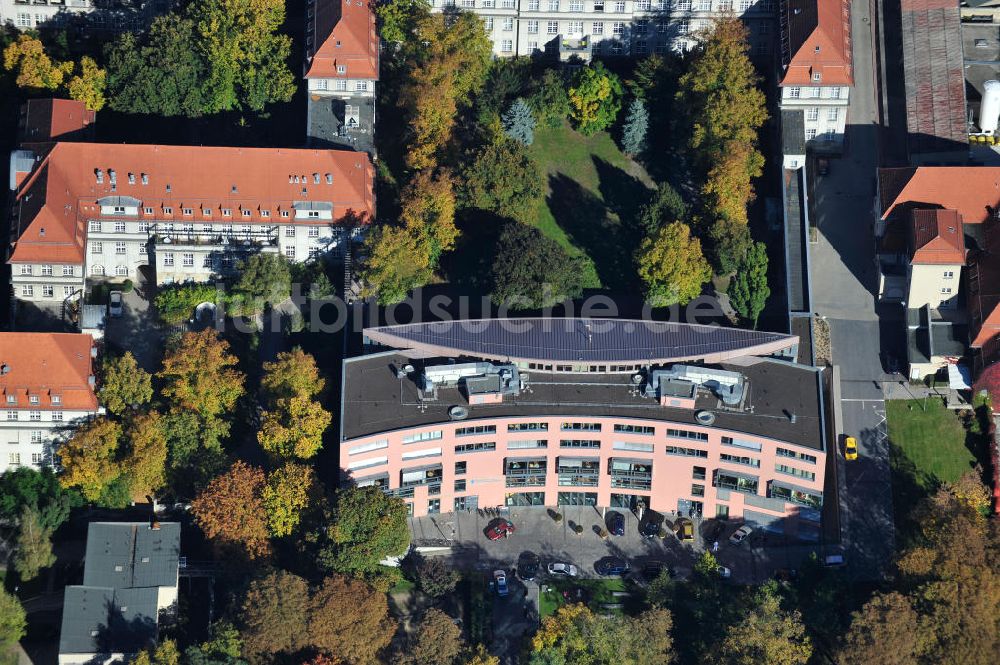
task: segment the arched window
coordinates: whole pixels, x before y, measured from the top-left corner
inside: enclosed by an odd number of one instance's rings
[[[97,276],[102,276],[106,275],[104,265],[93,265],[90,270],[90,274]]]
[[[127,266],[123,265],[118,265],[115,269],[116,276],[129,276],[129,270]]]

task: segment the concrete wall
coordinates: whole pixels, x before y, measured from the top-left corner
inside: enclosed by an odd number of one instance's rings
[[[456,496],[477,496],[479,507],[509,504],[517,492],[544,492],[544,505],[557,506],[559,492],[596,492],[598,506],[612,506],[611,493],[647,496],[647,506],[658,511],[678,510],[679,501],[702,501],[704,516],[716,516],[717,506],[729,506],[728,518],[740,518],[748,500],[759,504],[753,510],[778,516],[793,516],[799,512],[799,505],[769,500],[769,481],[782,482],[822,494],[826,453],[792,444],[729,431],[683,423],[603,417],[553,417],[477,419],[395,431],[344,441],[341,445],[341,465],[353,479],[360,481],[388,473],[388,490],[400,489],[401,471],[439,464],[442,468],[440,494],[430,495],[426,484],[413,487],[413,497],[403,497],[417,516],[428,514],[428,500],[440,500],[440,512],[452,512]],[[653,465],[651,490],[613,487],[608,465],[613,458],[647,461]],[[542,487],[508,487],[503,460],[513,458],[544,458],[548,467]],[[556,468],[559,457],[598,459],[600,463],[597,487],[560,485]],[[759,477],[757,496],[749,497],[737,491],[713,487],[713,472],[717,470],[735,472]],[[562,422],[600,423],[601,431],[562,431]],[[615,423],[653,427],[652,435],[614,432]],[[598,440],[600,449],[560,447],[562,439]],[[816,463],[776,456],[778,446],[815,457]],[[495,442],[495,450],[460,453],[454,447],[485,442]],[[456,427],[493,426],[497,431],[456,437]],[[508,425],[527,423],[546,423],[548,431],[508,431]],[[684,456],[666,453],[667,446],[703,450],[707,457]],[[708,435],[707,441],[667,436],[668,428]],[[777,472],[777,464],[816,474],[812,480]],[[759,445],[760,452],[721,443],[725,436]],[[510,441],[546,440],[546,448],[511,448]],[[759,460],[758,468],[719,459],[724,454]],[[441,437],[403,444],[404,438],[418,433],[439,433]],[[455,475],[455,462],[466,462],[466,474]],[[704,480],[693,478],[695,466],[706,468]],[[378,448],[353,454],[351,449],[368,444]],[[465,491],[455,491],[455,480],[466,479]],[[622,450],[630,443],[652,450]],[[704,486],[704,497],[692,491],[695,484]],[[374,462],[370,467],[356,468],[365,461]],[[427,456],[413,457],[423,451]]]
[[[957,303],[961,270],[962,265],[942,265],[910,264],[909,269],[908,290],[906,306],[911,309],[919,309],[929,304],[934,309],[955,307]],[[945,277],[949,272],[952,277]]]

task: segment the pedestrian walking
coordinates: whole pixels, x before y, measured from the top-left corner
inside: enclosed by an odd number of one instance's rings
[[[714,541],[712,547],[712,552],[714,553],[718,552],[719,548],[719,544],[718,541]]]

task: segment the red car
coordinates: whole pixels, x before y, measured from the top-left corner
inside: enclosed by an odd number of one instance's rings
[[[504,519],[500,519],[489,525],[485,532],[486,537],[492,541],[496,541],[502,538],[509,537],[509,535],[515,532],[515,526],[511,521]]]

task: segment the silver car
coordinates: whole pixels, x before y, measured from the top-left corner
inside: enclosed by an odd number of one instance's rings
[[[729,541],[734,545],[739,545],[753,533],[752,527],[745,525],[738,529],[730,536]]]
[[[578,574],[578,570],[576,566],[568,563],[560,562],[548,563],[547,570],[550,575],[562,575],[570,577],[576,577]]]
[[[113,318],[120,318],[123,313],[123,295],[121,291],[116,290],[110,292],[108,306],[109,315]]]

